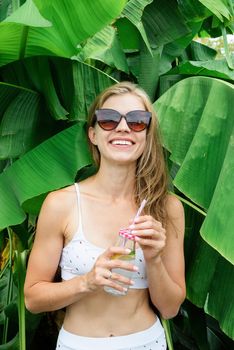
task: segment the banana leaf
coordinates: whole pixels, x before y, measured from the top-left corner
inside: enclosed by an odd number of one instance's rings
[[[5,172],[0,175],[0,195],[1,201],[0,224],[1,228],[20,223],[25,219],[26,215],[21,206],[28,200],[41,194],[46,193],[54,189],[63,187],[68,184],[74,182],[77,171],[81,168],[91,163],[84,127],[84,123],[79,123],[54,136],[29,152],[23,157],[12,164]],[[30,211],[30,203],[28,202],[26,206]]]
[[[117,31],[111,26],[107,26],[92,37],[92,38],[88,39],[86,45],[82,48],[81,52],[77,56],[77,58],[82,61],[87,61],[88,58],[92,59],[99,60],[107,64],[112,67],[116,67],[117,69],[128,73],[129,71],[127,63],[126,58],[122,49],[117,35]]]
[[[38,0],[27,0],[27,2],[0,24],[0,66],[19,58],[37,55],[55,55],[63,57],[71,57],[77,54],[79,50],[76,46],[103,28],[120,14],[126,2],[125,0],[116,1],[112,0],[96,0],[96,2],[84,0],[77,1],[55,0],[48,1]],[[34,6],[37,5],[38,11]],[[77,23],[80,25],[73,25]],[[51,22],[52,26],[49,26]]]
[[[32,0],[27,0],[26,2],[15,11],[8,17],[3,21],[6,23],[15,23],[22,24],[26,26],[39,27],[48,27],[52,26],[52,23],[44,18],[40,13],[38,9]]]
[[[154,48],[152,48],[151,53],[148,50],[143,42],[142,43],[142,48],[140,52],[139,63],[139,73],[138,80],[139,84],[147,93],[153,102],[154,99],[155,101],[155,94],[157,89],[159,78],[159,71],[161,55],[162,51],[162,47]]]
[[[230,338],[234,339],[234,330],[233,326],[234,322],[234,305],[233,298],[234,270],[233,265],[222,257],[219,253],[204,241],[199,235],[199,231],[205,217],[186,205],[185,207],[186,221],[190,225],[186,227],[185,244],[186,270],[187,299],[199,307],[204,308],[205,312],[217,319],[221,328]]]
[[[8,343],[0,345],[0,350],[19,350],[19,334],[17,333],[15,337],[8,342]]]
[[[233,1],[225,0],[198,0],[205,6],[213,13],[218,17],[221,22],[224,22],[225,19],[231,21],[233,17],[234,14],[233,9],[233,4],[230,3]]]
[[[199,22],[210,16],[213,13],[207,9],[199,0],[185,0],[187,1],[181,0],[177,0],[180,11],[189,23],[189,21],[194,21]]]
[[[138,0],[132,0],[127,2],[125,7],[121,14],[121,18],[118,19],[114,25],[114,27],[108,26],[94,35],[92,38],[88,39],[85,45],[78,54],[77,58],[84,62],[89,58],[99,60],[107,64],[112,67],[115,67],[119,70],[129,73],[129,70],[123,49],[126,51],[136,50],[140,50],[140,34],[146,46],[151,55],[153,55],[141,18],[145,7],[154,0],[146,0],[142,1]]]
[[[0,11],[0,21],[3,21],[10,12],[11,4],[11,0],[4,0],[1,2]]]
[[[0,84],[0,101],[4,101],[6,92],[7,89],[8,96],[13,97],[13,94],[18,90],[18,94],[11,100],[3,113],[0,112],[0,118],[2,117],[0,128],[0,159],[15,158],[24,153],[34,146],[36,138],[34,138],[39,117],[38,113],[39,111],[39,104],[40,100],[38,95],[33,91],[28,91],[25,89],[21,89],[17,87],[4,84]],[[9,91],[10,89],[14,91]]]
[[[182,63],[178,66],[170,71],[171,74],[178,74],[191,75],[189,76],[196,75],[200,75],[213,77],[228,80],[234,80],[234,70],[230,69],[227,64],[225,59],[221,59],[219,60],[196,61],[189,61]],[[234,58],[232,58],[233,64],[234,62]]]
[[[232,263],[234,263],[234,243],[232,239],[234,220],[234,216],[229,214],[232,212],[234,195],[232,171],[234,164],[234,152],[232,139],[234,135],[233,106],[234,90],[233,85],[211,78],[198,77],[185,79],[176,84],[157,100],[155,107],[159,118],[165,146],[171,153],[171,159],[178,164],[180,168],[174,180],[175,186],[195,203],[209,211],[201,229],[202,237],[223,256]]]
[[[146,7],[142,18],[143,24],[150,43],[151,47],[157,47],[164,44],[172,42],[177,39],[183,37],[191,32],[191,30],[187,24],[185,19],[179,11],[173,0],[169,0],[166,2],[162,0],[157,0],[159,1],[155,1]]]
[[[41,56],[27,59],[13,63],[1,68],[1,72],[2,78],[7,81],[0,84],[0,159],[16,159],[46,139],[52,136],[67,126],[65,123],[56,123],[54,119],[66,119],[69,121],[78,120],[86,120],[87,111],[97,94],[106,87],[112,84],[114,80],[98,70],[85,64],[67,59],[42,57]]]
[[[140,33],[136,27],[125,17],[121,17],[115,22],[115,26],[117,29],[119,38],[122,47],[126,54],[127,53],[137,52],[139,51]]]
[[[122,16],[124,16],[138,29],[145,44],[150,53],[152,54],[150,44],[143,24],[142,19],[143,12],[146,6],[153,2],[153,0],[130,0],[126,5],[122,13]],[[130,34],[126,31],[124,37],[122,35],[122,40],[125,41],[125,38]],[[126,48],[126,43],[125,45],[123,44]]]
[[[192,41],[189,48],[191,59],[195,61],[206,61],[215,59],[216,55],[217,55],[217,51],[203,44],[196,41]]]

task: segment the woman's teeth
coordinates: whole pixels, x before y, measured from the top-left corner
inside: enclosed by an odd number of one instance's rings
[[[115,140],[111,142],[113,145],[132,145],[132,142],[125,140]]]

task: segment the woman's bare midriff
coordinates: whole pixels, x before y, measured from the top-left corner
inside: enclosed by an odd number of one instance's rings
[[[66,314],[63,326],[67,331],[80,336],[93,337],[101,337],[120,336],[142,331],[152,326],[156,320],[156,316],[149,304],[149,298],[147,289],[129,289],[127,296],[113,296],[103,291],[87,296],[78,302],[67,307]]]

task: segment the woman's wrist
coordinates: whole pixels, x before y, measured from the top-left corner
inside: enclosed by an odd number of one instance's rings
[[[89,288],[87,280],[86,275],[82,275],[84,276],[80,276],[76,278],[75,290],[76,288],[75,294],[78,295],[82,296],[83,295],[91,292],[90,288]]]
[[[150,257],[152,258],[146,260],[146,264],[148,265],[149,263],[149,266],[159,266],[163,263],[162,262],[161,254],[158,255],[153,257]]]

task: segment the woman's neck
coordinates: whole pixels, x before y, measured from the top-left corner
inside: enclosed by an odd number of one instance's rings
[[[98,171],[93,178],[93,183],[98,187],[99,191],[108,197],[110,197],[114,200],[119,200],[122,198],[127,198],[131,199],[133,198],[135,183],[135,171],[136,173],[135,165],[125,166],[120,165],[110,166],[108,164],[108,167],[103,164],[100,167]]]

